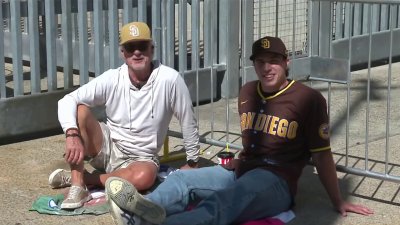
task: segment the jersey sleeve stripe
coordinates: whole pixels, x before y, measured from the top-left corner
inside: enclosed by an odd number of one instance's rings
[[[310,152],[315,153],[315,152],[319,152],[329,150],[332,148],[330,146],[326,146],[326,147],[317,148],[313,149],[310,149]]]

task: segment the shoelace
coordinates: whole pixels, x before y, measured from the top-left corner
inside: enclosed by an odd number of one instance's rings
[[[66,175],[62,175],[61,177],[61,181],[62,185],[70,184],[71,178],[71,176]]]
[[[78,186],[71,186],[68,194],[67,199],[74,199],[80,192],[80,191],[82,188]]]

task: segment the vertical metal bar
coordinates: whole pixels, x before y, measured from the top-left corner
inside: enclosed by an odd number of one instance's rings
[[[167,32],[166,46],[167,54],[167,62],[166,62],[170,67],[174,68],[175,56],[175,7],[174,0],[168,0],[166,8],[167,18],[166,26]]]
[[[147,22],[147,0],[138,0],[138,21],[145,22]]]
[[[326,57],[330,55],[329,49],[330,43],[331,41],[330,36],[332,32],[331,23],[332,23],[331,18],[331,6],[330,2],[321,2],[320,5],[320,15],[319,40],[319,56]]]
[[[354,8],[354,20],[355,20],[354,24],[353,35],[360,35],[362,30],[362,14],[361,12],[362,8],[360,4],[358,3],[357,3]]]
[[[219,63],[226,63],[227,70],[225,72],[226,74],[222,82],[221,89],[221,95],[226,98],[237,97],[239,90],[239,68],[238,64],[239,60],[239,39],[240,27],[236,25],[240,23],[238,15],[240,13],[240,9],[239,0],[221,0],[219,9],[220,14],[219,25]]]
[[[397,26],[395,27],[400,28],[400,4],[398,5],[397,6]]]
[[[55,12],[54,1],[52,0],[45,0],[46,30],[46,40],[47,70],[47,77],[48,91],[52,91],[57,89],[56,64],[57,66],[56,59],[56,37],[57,31],[55,23]]]
[[[344,3],[344,23],[344,37],[348,38],[349,37],[351,36],[352,30],[349,29],[350,25],[351,26],[353,25],[349,23],[352,21],[352,17],[350,17],[350,14],[352,14],[351,10],[350,3]]]
[[[133,12],[132,14],[133,8],[133,4],[132,0],[123,0],[123,24],[125,24],[133,21]]]
[[[329,57],[332,57],[333,39],[333,32],[334,14],[334,10],[335,10],[334,6],[334,2],[331,2],[330,5],[330,12],[329,17],[330,25],[329,40],[329,48],[328,53],[329,51]],[[330,116],[331,112],[332,90],[332,82],[328,82],[328,95],[327,99],[328,109],[328,118],[332,118]]]
[[[332,58],[332,54],[333,42],[334,38],[333,35],[333,31],[334,15],[334,10],[335,10],[334,6],[334,2],[331,2],[330,5],[330,11],[329,18],[330,24],[329,41],[329,48],[328,52],[329,52],[328,56],[331,58]],[[329,86],[331,86],[331,83],[329,83]]]
[[[232,97],[237,97],[239,90],[239,67],[237,63],[239,60],[239,56],[237,53],[239,50],[239,35],[230,35],[233,34],[239,34],[239,27],[236,25],[240,23],[239,17],[237,16],[240,12],[239,0],[221,0],[219,10],[220,14],[220,18],[219,44],[220,44],[219,53],[221,55],[220,62],[225,62],[227,66],[224,79],[221,85],[221,91],[222,95],[226,100],[226,141],[229,142],[229,130],[230,120],[229,99]],[[225,58],[221,57],[225,54]]]
[[[319,10],[320,6],[320,2],[314,1],[312,1],[310,5],[310,9],[309,11],[311,12],[309,16],[310,25],[309,26],[309,54],[310,56],[319,54],[319,30],[320,26],[319,21],[320,21],[319,16],[320,18]]]
[[[254,40],[254,4],[253,0],[246,0],[242,1],[242,13],[241,17],[242,21],[242,29],[241,34],[242,39],[241,43],[242,55],[241,54],[242,59],[240,60],[241,64],[241,71],[243,71],[242,76],[242,84],[240,85],[244,85],[248,80],[247,75],[248,74],[247,69],[248,68],[252,66],[252,63],[250,59],[252,44]]]
[[[212,1],[211,8],[212,6],[211,11],[212,15],[211,16],[212,20],[211,25],[211,31],[210,33],[211,37],[212,45],[210,45],[211,51],[211,57],[212,55],[211,61],[212,65],[213,65],[217,64],[218,60],[218,44],[214,45],[216,43],[218,43],[218,19],[219,16],[218,11],[218,5],[219,5],[218,1]]]
[[[337,3],[336,4],[336,18],[335,16],[336,21],[335,32],[335,40],[337,40],[341,38],[343,38],[343,12],[342,14],[343,7],[343,3],[339,2]]]
[[[166,25],[167,21],[167,0],[163,0],[161,3],[161,34],[162,50],[162,54],[160,58],[161,62],[163,62],[164,65],[168,65],[169,66],[167,58],[168,53],[167,50],[167,32],[168,30]]]
[[[151,25],[153,41],[155,46],[154,54],[154,58],[156,59],[160,59],[161,57],[161,52],[162,48],[161,41],[161,17],[160,19],[161,10],[160,5],[161,5],[159,0],[152,0],[152,17],[151,15],[152,21],[152,27]]]
[[[114,68],[118,67],[120,63],[119,58],[119,48],[118,50],[119,43],[118,45],[119,39],[119,24],[118,13],[117,2],[113,0],[108,0],[109,12],[108,11],[109,19],[108,23],[109,35],[109,41],[110,61],[110,68]]]
[[[197,70],[199,66],[199,41],[200,35],[199,36],[200,23],[200,17],[199,0],[192,0],[191,9],[191,41],[192,55],[191,53],[192,69],[193,69]]]
[[[297,23],[296,16],[297,18],[296,12],[297,8],[296,7],[296,0],[293,0],[293,4],[292,5],[293,9],[292,22],[292,60],[294,61],[296,57],[296,49],[295,45],[296,37],[296,21]],[[295,66],[295,64],[292,64],[292,68],[289,71],[290,77],[293,77],[294,71],[296,71]],[[277,13],[278,15],[278,10]]]
[[[349,154],[348,156],[349,148],[349,133],[350,113],[350,82],[351,84],[350,80],[347,84],[347,107],[346,126],[346,141],[345,166],[348,166]],[[350,35],[349,38],[349,65],[351,65],[352,59],[352,36]],[[348,7],[349,9],[350,15],[349,13],[349,18],[353,18],[353,13],[352,6],[353,8],[353,3],[349,3]],[[354,21],[352,19],[349,23],[348,30],[349,28],[349,34],[350,34],[352,29],[353,29],[353,26],[352,25]],[[350,78],[351,80],[351,75]]]
[[[200,30],[200,1],[198,0],[192,0],[191,9],[191,20],[192,24],[191,26],[192,36],[191,34],[192,40],[192,70],[194,69],[196,72],[196,118],[199,118],[199,86],[199,65],[200,67],[199,58],[199,52],[200,46],[199,42],[200,36],[199,32]],[[199,123],[199,120],[196,121]]]
[[[94,37],[95,43],[94,41],[95,54],[94,58],[95,64],[95,76],[98,76],[103,73],[105,69],[104,66],[104,17],[102,0],[96,0],[98,1],[94,1],[94,7],[93,11],[94,17]]]
[[[187,0],[179,0],[179,51],[179,71],[182,75],[183,77],[184,72],[187,68]]]
[[[372,5],[368,3],[368,10],[369,38],[368,54],[368,58],[367,87],[367,102],[366,119],[366,123],[365,152],[365,170],[369,169],[369,140],[369,125],[370,113],[370,109],[371,81],[371,59],[372,53],[371,55],[372,45]]]
[[[217,38],[218,33],[217,30],[218,25],[216,21],[217,21],[218,9],[218,1],[216,1],[212,0],[209,4],[211,14],[210,17],[211,21],[210,22],[211,29],[210,27],[210,61],[211,71],[210,75],[211,97],[210,109],[211,115],[210,125],[211,135],[211,139],[215,138],[214,137],[215,114],[214,109],[214,85],[215,87],[214,80],[215,75],[216,77],[216,72],[214,69],[214,65],[216,64],[217,60],[217,46],[219,45],[215,45]]]
[[[93,44],[94,40],[94,29],[93,12],[93,2],[91,0],[87,0],[87,8],[86,12],[87,18],[87,26],[88,38],[88,42],[89,44]],[[91,12],[90,10],[91,8]]]
[[[20,20],[21,22],[21,17],[20,13],[21,9],[20,4],[20,0],[10,1],[11,26],[11,35],[12,41],[11,39],[12,46],[13,66],[14,96],[24,95],[23,77],[22,56],[22,42],[21,25]]]
[[[161,8],[161,26],[162,36],[161,34],[162,42],[162,55],[161,60],[164,64],[173,68],[174,67],[173,62],[174,52],[174,31],[175,27],[173,23],[174,9],[171,5],[171,3],[173,7],[173,1],[169,0],[164,0],[160,3],[162,3]]]
[[[391,113],[390,115],[391,103],[391,90],[392,70],[392,66],[393,46],[393,34],[395,17],[394,10],[394,5],[387,5],[390,6],[390,9],[389,25],[390,31],[389,52],[388,75],[388,87],[387,104],[386,135],[386,139],[385,160],[385,173],[387,176],[388,172],[389,161],[390,139],[390,121]]]
[[[230,113],[229,106],[230,90],[231,90],[229,86],[230,82],[230,77],[231,73],[227,72],[226,74],[225,85],[225,100],[226,106],[225,104],[226,114],[226,122],[225,120],[226,126],[226,143],[229,143],[230,137],[229,139],[230,121]],[[229,11],[231,10],[229,10],[222,13],[219,15],[223,16],[225,13],[225,17],[229,18]],[[226,61],[228,61],[228,52],[230,51],[225,51],[225,54],[227,54],[227,58]],[[221,8],[229,7],[227,5],[222,5]],[[230,33],[228,29],[228,32],[225,32],[225,35],[227,35],[231,34]],[[227,68],[230,66],[232,66],[232,64],[228,63],[227,64]],[[226,37],[226,36],[225,37],[225,40],[229,40]],[[260,28],[261,26],[261,19],[260,21]],[[225,26],[229,26],[227,24],[226,22]],[[224,1],[224,4],[228,4],[230,3],[225,3]],[[226,49],[228,48],[227,46]]]
[[[78,19],[79,41],[79,75],[80,85],[84,85],[85,84],[89,81],[88,68],[88,39],[87,18],[87,0],[81,0],[79,1],[78,2]]]
[[[5,74],[4,55],[4,31],[3,12],[3,5],[4,4],[0,3],[0,19],[2,27],[2,29],[0,29],[0,40],[3,40],[1,41],[0,42],[0,99],[5,99],[6,97],[6,89]]]
[[[391,14],[390,16],[388,5],[381,5],[380,15],[380,31],[388,30],[389,28],[389,26],[388,22],[391,18]]]
[[[211,30],[211,16],[212,16],[211,12],[211,8],[210,8],[212,0],[204,0],[203,15],[204,26],[203,39],[203,43],[204,49],[203,47],[204,57],[204,67],[208,67],[211,65],[210,58],[210,53],[211,55],[210,49],[211,51],[210,45],[212,40],[211,39],[211,34],[210,36]]]
[[[62,0],[61,5],[62,3],[62,34],[63,62],[64,84],[64,89],[67,89],[73,87],[73,60],[72,41],[73,37],[72,22],[71,20],[72,16],[71,5],[71,1],[69,0]]]
[[[29,28],[28,26],[29,32],[29,41],[30,59],[30,63],[31,85],[31,93],[41,93],[40,80],[40,58],[38,48],[39,50],[39,39],[38,8],[38,3],[34,0],[30,0],[28,3],[28,18]]]
[[[380,5],[376,4],[376,6],[375,4],[373,8],[373,12],[372,16],[373,14],[372,22],[373,24],[372,31],[375,32],[380,30],[380,15],[379,17],[380,11]]]
[[[78,41],[79,37],[77,36],[79,36],[77,27],[78,21],[77,16],[78,18],[77,13],[75,13],[73,14],[72,25],[74,34],[73,39],[74,41]]]
[[[258,38],[261,38],[262,34],[261,27],[262,23],[261,22],[262,19],[261,15],[262,9],[262,5],[261,0],[258,0],[258,7],[259,5],[258,12]]]
[[[275,2],[276,6],[275,21],[275,37],[278,37],[279,33],[279,1],[277,0]],[[295,4],[295,0],[293,4],[295,7],[296,2]],[[295,16],[292,17],[295,18]]]
[[[370,16],[373,15],[369,13],[371,5],[372,4],[362,4],[362,34],[366,34],[369,33],[370,25]],[[372,11],[371,12],[372,14]]]

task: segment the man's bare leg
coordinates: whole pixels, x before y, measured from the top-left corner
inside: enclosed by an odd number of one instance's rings
[[[71,170],[71,184],[81,186],[89,185],[104,186],[106,179],[112,176],[120,177],[129,181],[139,190],[146,190],[152,187],[157,176],[158,168],[153,162],[133,162],[128,167],[114,171],[108,174],[96,174],[84,173],[84,164],[83,161],[78,164],[70,164]],[[91,112],[90,108],[80,104],[77,111],[78,125],[84,148],[84,152],[86,156],[93,157],[97,156],[103,144],[103,134],[100,125],[98,121]]]
[[[79,131],[81,136],[81,140],[84,147],[84,154],[87,156],[93,157],[97,155],[101,148],[103,140],[103,136],[101,128],[98,121],[91,112],[90,108],[84,105],[79,105],[77,109],[77,119]],[[71,185],[77,185],[83,187],[85,186],[84,177],[84,164],[83,159],[80,163],[76,164],[70,164],[71,170]]]
[[[124,179],[128,181],[134,185],[139,191],[147,190],[152,187],[154,183],[157,176],[158,170],[157,166],[152,162],[146,162],[140,161],[131,163],[128,167],[117,170],[107,174],[95,174],[85,173],[84,179],[86,184],[90,184],[104,187],[106,180],[110,177],[119,177]]]

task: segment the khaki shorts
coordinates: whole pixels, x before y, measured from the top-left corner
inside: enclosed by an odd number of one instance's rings
[[[96,169],[103,172],[109,173],[114,171],[118,169],[125,168],[130,164],[134,162],[142,161],[149,162],[153,162],[159,169],[159,162],[158,157],[154,156],[155,157],[145,157],[132,155],[128,155],[122,152],[117,148],[115,144],[111,139],[110,135],[110,131],[107,125],[103,122],[99,122],[103,135],[103,143],[102,147],[97,156],[89,160],[90,165],[91,165]]]

